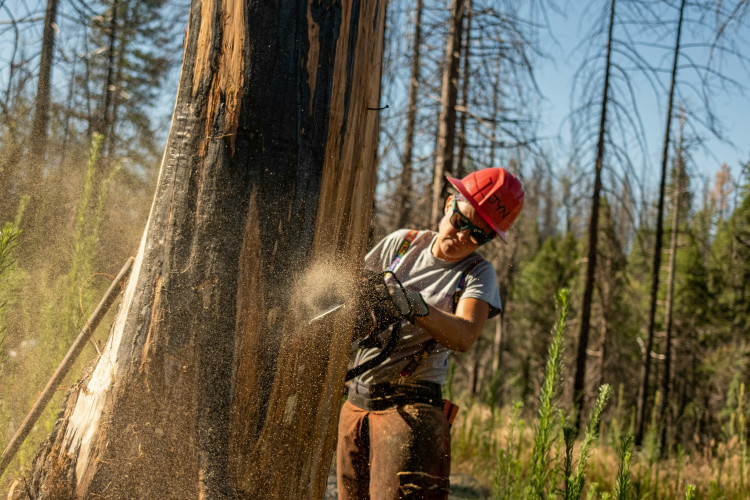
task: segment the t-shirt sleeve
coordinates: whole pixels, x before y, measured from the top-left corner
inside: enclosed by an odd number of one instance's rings
[[[460,299],[471,298],[476,298],[482,300],[490,305],[490,310],[488,318],[492,318],[501,312],[502,307],[495,270],[491,263],[487,261],[482,261],[471,270],[467,278],[466,287]]]
[[[365,256],[365,269],[369,271],[380,272],[387,270],[390,266],[396,254],[398,245],[401,243],[408,233],[409,229],[400,229],[388,235],[375,245]]]

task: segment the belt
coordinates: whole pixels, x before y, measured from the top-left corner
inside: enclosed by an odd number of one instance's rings
[[[348,401],[359,408],[370,411],[381,411],[396,406],[402,406],[407,404],[422,403],[429,404],[441,408],[443,405],[442,392],[440,384],[422,381],[403,383],[385,383],[370,385],[357,384],[355,380],[350,387],[348,393]]]

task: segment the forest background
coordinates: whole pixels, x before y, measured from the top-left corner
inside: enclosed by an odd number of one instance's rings
[[[482,250],[495,264],[505,308],[503,315],[489,323],[473,351],[456,359],[449,389],[466,409],[453,434],[457,468],[493,470],[511,419],[535,421],[555,316],[554,292],[569,286],[571,308],[561,361],[565,367],[557,401],[577,427],[604,383],[613,386],[618,397],[604,410],[597,482],[606,486],[617,466],[605,463],[622,435],[633,434],[644,469],[636,479],[643,491],[657,487],[660,472],[674,480],[655,496],[683,493],[687,482],[742,499],[747,489],[744,383],[748,378],[748,332],[750,325],[750,146],[748,142],[748,2],[616,0],[588,2],[395,0],[389,3],[381,105],[380,162],[372,231],[373,242],[397,227],[434,227],[436,201],[446,194],[442,174],[460,176],[482,167],[505,166],[523,180],[527,195],[524,212],[504,245],[495,241]],[[39,1],[0,2],[0,341],[0,434],[7,443],[114,275],[136,248],[148,214],[173,103],[188,9],[185,0]],[[2,479],[3,485],[28,464],[51,429],[64,392],[60,390]],[[76,382],[108,334],[103,326],[64,387]]]

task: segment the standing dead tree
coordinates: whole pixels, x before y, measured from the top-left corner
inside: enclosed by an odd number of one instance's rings
[[[46,7],[37,88],[37,92],[29,146],[37,153],[30,163],[31,175],[30,185],[34,185],[39,182],[42,172],[40,161],[45,155],[48,132],[48,127],[50,112],[50,98],[51,78],[54,55],[56,20],[57,20],[58,0],[48,0]]]
[[[445,64],[443,71],[441,97],[441,108],[438,127],[437,146],[437,155],[433,177],[431,213],[430,220],[431,224],[437,223],[442,216],[442,202],[446,188],[445,174],[453,174],[454,153],[456,126],[456,107],[458,92],[458,80],[461,46],[463,34],[463,25],[467,2],[466,0],[453,0],[451,10],[450,30],[446,47]]]
[[[169,137],[149,219],[110,339],[89,377],[70,393],[52,435],[36,459],[26,489],[34,497],[75,498],[319,498],[323,495],[348,355],[351,318],[344,316],[314,328],[307,325],[311,298],[335,295],[350,283],[346,276],[357,276],[366,241],[373,195],[385,2],[351,0],[324,6],[316,2],[194,0],[191,5],[182,70]]]
[[[575,409],[575,425],[580,431],[581,417],[585,396],[585,382],[586,360],[592,303],[596,270],[598,226],[599,222],[599,210],[602,187],[602,173],[607,122],[607,114],[608,96],[610,88],[610,78],[612,43],[612,36],[615,19],[615,0],[610,3],[606,62],[601,107],[595,166],[595,177],[588,231],[588,249],[587,268],[581,310],[581,319],[579,331],[573,391],[573,402]]]
[[[401,164],[400,183],[398,187],[395,223],[395,227],[401,227],[409,221],[412,209],[413,188],[412,179],[415,129],[417,117],[417,103],[420,80],[420,59],[421,51],[423,0],[416,0],[414,15],[415,16],[411,57],[406,126],[403,151],[401,158]]]
[[[637,405],[635,432],[635,444],[641,444],[645,434],[646,419],[651,401],[650,394],[654,388],[650,381],[651,362],[650,358],[654,343],[655,330],[661,321],[656,315],[660,287],[661,255],[663,247],[664,219],[669,146],[674,142],[670,135],[674,100],[691,103],[690,94],[697,93],[702,104],[698,106],[685,105],[686,126],[693,130],[691,135],[700,136],[697,127],[723,141],[720,119],[713,112],[713,103],[718,90],[726,91],[731,88],[745,88],[742,84],[730,78],[723,68],[727,60],[745,65],[748,61],[745,51],[740,49],[745,20],[750,11],[750,5],[744,0],[717,4],[713,2],[687,2],[683,0],[676,0],[671,7],[678,11],[675,27],[675,42],[671,49],[672,59],[666,109],[666,126],[662,147],[659,195],[657,207],[649,306],[646,328],[646,339],[642,365]],[[671,363],[666,363],[667,374]],[[684,35],[688,36],[687,42],[682,40]],[[671,340],[669,336],[664,351]],[[668,390],[667,386],[662,386],[662,390]],[[661,394],[666,403],[665,394]]]
[[[661,170],[654,250],[653,259],[651,288],[646,344],[642,366],[636,417],[635,434],[635,444],[641,444],[644,434],[649,383],[650,367],[650,358],[653,347],[655,320],[661,263],[661,254],[663,243],[663,216],[665,200],[665,192],[667,180],[667,167],[669,155],[670,134],[674,96],[678,67],[685,0],[680,3],[679,15],[668,99],[665,132],[662,151]]]
[[[661,396],[659,408],[659,414],[662,422],[661,445],[662,453],[666,454],[668,445],[667,440],[672,423],[672,415],[670,411],[669,398],[673,388],[672,366],[673,360],[673,347],[675,292],[675,287],[680,219],[684,196],[683,191],[686,183],[684,178],[683,167],[687,153],[684,146],[684,113],[682,113],[679,140],[676,148],[672,176],[672,206],[670,240],[670,248],[665,306],[664,372],[661,382]]]

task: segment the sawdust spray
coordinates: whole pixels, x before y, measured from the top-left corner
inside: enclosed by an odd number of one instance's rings
[[[338,305],[345,305],[345,309],[353,302],[356,291],[358,273],[342,266],[341,261],[327,260],[319,260],[312,264],[301,276],[294,286],[294,290],[291,302],[292,308],[299,312],[298,320],[306,323],[316,316]]]

